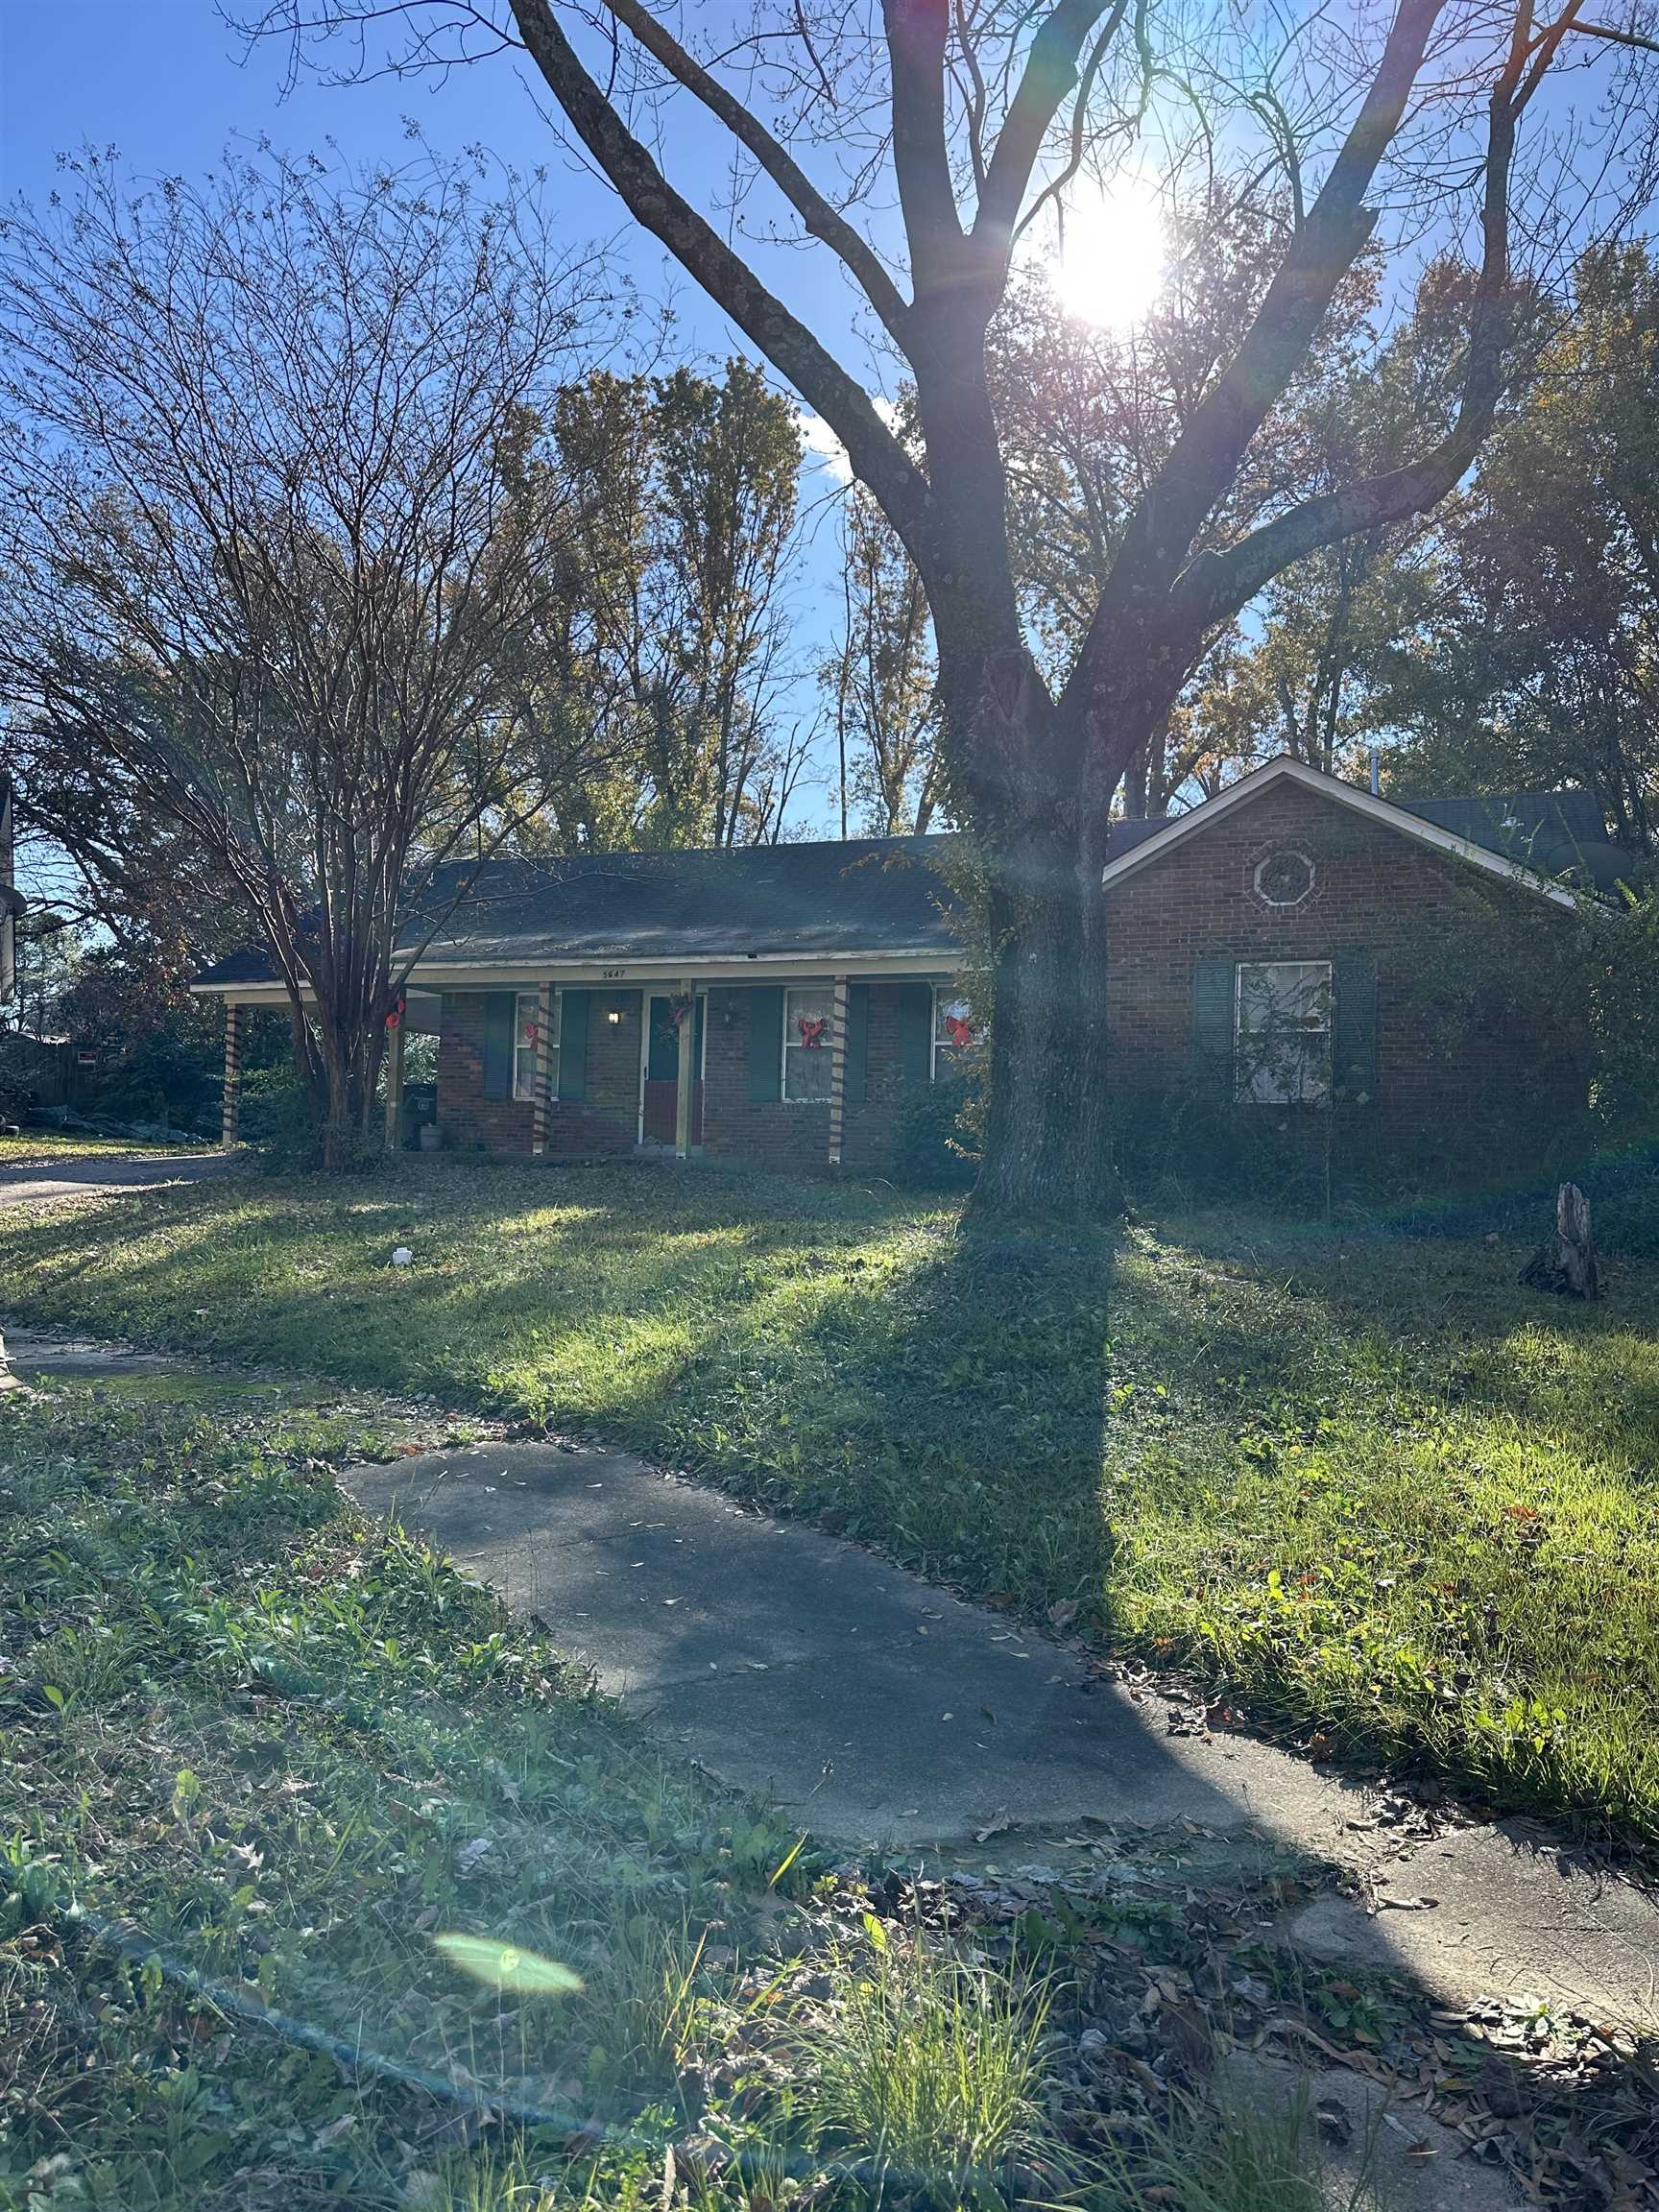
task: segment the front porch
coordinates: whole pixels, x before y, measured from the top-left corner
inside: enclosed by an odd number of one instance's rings
[[[386,1128],[389,1147],[409,1140],[403,1114],[406,1041],[412,1035],[437,1038],[436,1123],[443,1148],[517,1158],[584,1160],[633,1154],[688,1159],[704,1153],[797,1172],[882,1171],[891,1166],[900,1097],[904,1086],[930,1082],[940,1054],[953,1051],[940,1010],[955,1006],[948,977],[889,969],[886,973],[817,972],[794,963],[775,981],[717,973],[601,978],[563,975],[421,979],[387,1035]],[[228,1003],[223,1142],[238,1142],[243,1012],[253,996]]]

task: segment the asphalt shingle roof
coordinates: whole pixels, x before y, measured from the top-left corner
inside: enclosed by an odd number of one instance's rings
[[[432,899],[452,908],[423,958],[441,964],[583,963],[648,959],[732,960],[756,955],[852,958],[877,952],[936,951],[946,959],[957,944],[947,918],[951,895],[940,866],[954,840],[931,835],[693,851],[493,859],[458,900],[455,893],[471,870],[460,863],[441,872]],[[1599,846],[1605,834],[1594,799],[1587,792],[1403,802],[1409,811],[1471,840],[1554,871],[1571,865],[1573,849]],[[275,979],[268,954],[245,949],[217,963],[197,979],[206,986]],[[1165,827],[1165,817],[1120,821],[1113,827],[1107,857],[1114,860]]]

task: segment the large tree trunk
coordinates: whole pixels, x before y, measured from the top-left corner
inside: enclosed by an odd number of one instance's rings
[[[1112,1152],[1107,1023],[1105,910],[1099,885],[1111,795],[1118,772],[1065,727],[1030,658],[1022,653],[985,663],[971,750],[980,766],[975,794],[986,867],[994,998],[989,1108],[984,1158],[973,1203],[977,1213],[1000,1215],[1040,1214],[1093,1221],[1116,1214],[1120,1202]]]
[[[989,905],[994,946],[995,1018],[992,1039],[991,1091],[984,1161],[974,1195],[975,1211],[999,1214],[1046,1214],[1085,1220],[1104,1218],[1119,1210],[1111,1142],[1103,906],[1096,870],[1080,854],[1066,862],[1056,841],[1035,835],[992,858]]]

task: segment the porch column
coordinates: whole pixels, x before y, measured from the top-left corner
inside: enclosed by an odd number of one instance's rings
[[[846,1046],[849,1014],[849,979],[844,974],[833,977],[833,1009],[830,1029],[830,1082],[829,1162],[833,1168],[841,1166],[844,1134]]]
[[[678,995],[689,1009],[679,1026],[677,1041],[677,1077],[675,1139],[676,1159],[686,1160],[690,1153],[693,1088],[696,1053],[696,1000],[694,985],[683,980],[678,987]]]
[[[532,1153],[536,1158],[545,1154],[549,1118],[554,987],[551,982],[543,981],[539,988],[537,1007],[536,1068]]]
[[[405,1007],[401,1020],[387,1031],[386,1062],[384,1150],[394,1155],[399,1148],[401,1108],[403,1096],[405,1060],[404,1047],[407,1012]]]
[[[222,1096],[222,1148],[230,1150],[238,1142],[241,1063],[243,1037],[243,1008],[237,1002],[226,1001],[225,1064]]]

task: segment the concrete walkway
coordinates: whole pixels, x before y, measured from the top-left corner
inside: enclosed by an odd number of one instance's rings
[[[1331,1892],[1317,1898],[1283,1931],[1310,1956],[1396,1968],[1447,2005],[1528,1994],[1631,2020],[1659,2021],[1659,1903],[1634,1886],[1576,1862],[1524,1824],[1463,1827],[1407,1841],[1377,1794],[1246,1737],[1206,1733],[1187,1709],[1107,1677],[1086,1658],[823,1533],[741,1511],[724,1498],[614,1453],[497,1442],[350,1470],[346,1479],[364,1505],[422,1529],[523,1614],[540,1614],[555,1641],[722,1780],[771,1795],[820,1834],[854,1843],[958,1849],[993,1839],[1000,1859],[1042,1857],[1081,1822],[1163,1830],[1190,1823],[1244,1855],[1281,1854],[1355,1876],[1365,1904]]]
[[[138,1153],[49,1163],[8,1163],[0,1149],[0,1211],[39,1207],[62,1200],[119,1196],[156,1187],[198,1182],[231,1170],[237,1164],[231,1156],[217,1152],[170,1155]]]

